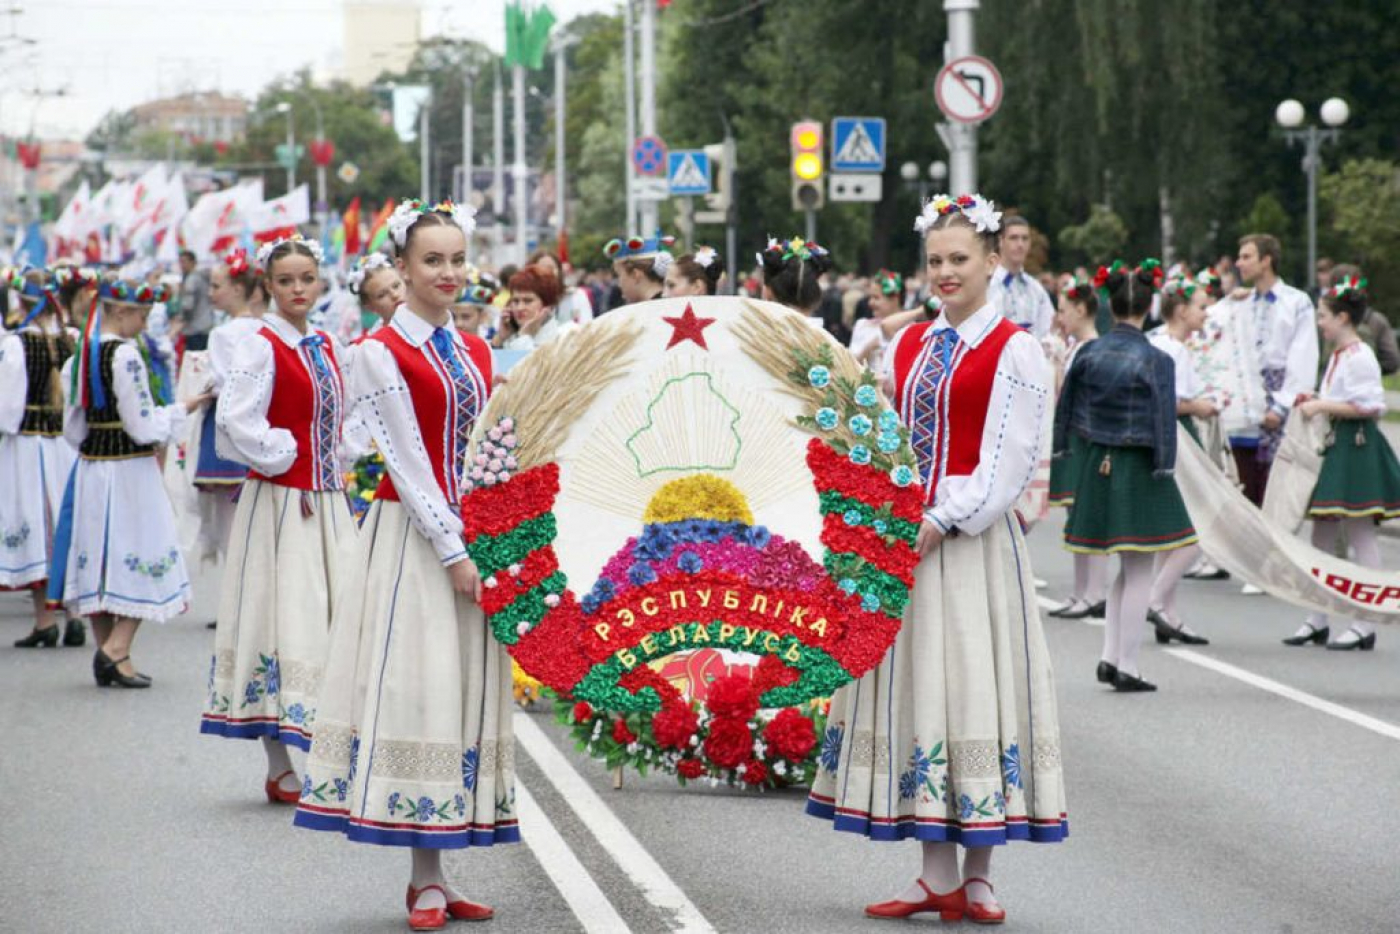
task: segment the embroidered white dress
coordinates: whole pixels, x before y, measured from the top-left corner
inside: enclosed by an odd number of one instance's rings
[[[835,828],[882,840],[916,839],[979,846],[1018,840],[1057,842],[1068,834],[1053,676],[1040,622],[1028,553],[1013,507],[1036,467],[1051,375],[1036,339],[1016,331],[988,304],[952,332],[944,315],[928,327],[911,327],[897,335],[887,359],[895,376],[902,417],[910,427],[931,503],[925,517],[950,535],[917,566],[911,599],[897,640],[879,667],[835,694],[807,809],[810,814],[832,820]],[[980,431],[966,437],[951,413],[981,406],[986,414]]]
[[[62,601],[72,615],[104,613],[160,622],[185,612],[192,592],[180,548],[173,513],[154,453],[110,459],[80,454],[74,473],[72,537],[66,567]],[[92,429],[123,432],[136,445],[164,446],[178,436],[186,423],[183,406],[157,406],[152,396],[146,367],[134,343],[111,335],[102,335],[100,344],[120,343],[111,353],[111,380],[103,383],[120,418],[114,425],[89,425],[88,410],[69,399],[65,414],[65,435],[74,446],[81,446]],[[64,386],[68,388],[73,358],[64,367]]]
[[[25,424],[36,420],[27,416],[39,415],[48,421],[49,412],[38,412],[38,401],[30,398],[30,374],[25,352],[25,339],[19,331],[0,334],[0,479],[0,590],[21,589],[41,584],[48,576],[48,563],[64,492],[76,455],[76,448],[61,434],[62,398],[50,400],[59,430],[57,435]],[[33,326],[23,329],[27,334],[39,336],[44,332]]]
[[[402,306],[384,331],[359,345],[354,366],[355,400],[389,472],[361,528],[352,577],[337,611],[296,825],[345,833],[350,840],[375,844],[436,848],[486,846],[520,840],[515,811],[510,658],[491,634],[478,604],[454,592],[446,567],[466,558],[458,503],[471,427],[486,401],[490,376],[490,350],[478,339],[465,340],[454,328],[435,328]]]
[[[1037,280],[1027,272],[1012,273],[999,263],[989,284],[987,299],[1000,313],[1014,324],[1038,338],[1043,338],[1051,332],[1054,315],[1054,306],[1049,295]]]
[[[356,526],[345,497],[338,448],[347,395],[327,338],[311,343],[286,320],[270,313],[239,343],[224,375],[216,415],[221,451],[249,464],[252,470],[239,496],[223,579],[208,692],[200,730],[204,733],[236,738],[268,737],[304,749],[309,748],[318,690],[328,645],[330,625],[347,577],[353,573]]]

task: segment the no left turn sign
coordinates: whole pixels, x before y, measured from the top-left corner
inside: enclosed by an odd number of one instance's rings
[[[935,95],[939,108],[950,120],[970,124],[980,123],[993,115],[1000,106],[1003,92],[1002,77],[990,61],[979,56],[966,56],[949,62],[940,70],[935,80]]]

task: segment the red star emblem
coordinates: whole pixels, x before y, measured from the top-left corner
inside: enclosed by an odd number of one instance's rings
[[[703,333],[704,329],[714,323],[716,319],[697,317],[689,303],[680,317],[671,317],[663,316],[663,320],[673,327],[673,333],[667,346],[667,350],[686,340],[692,341],[703,349],[708,350]]]

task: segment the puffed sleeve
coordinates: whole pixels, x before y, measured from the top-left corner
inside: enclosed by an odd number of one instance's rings
[[[212,389],[216,394],[222,391],[233,363],[234,354],[239,342],[235,339],[240,329],[225,325],[210,332],[208,339],[207,356],[209,373],[212,380]]]
[[[17,333],[7,333],[0,337],[0,434],[14,434],[18,432],[23,420],[27,395],[27,369],[22,340]]]
[[[1379,417],[1385,413],[1386,407],[1382,373],[1377,358],[1367,345],[1362,344],[1354,353],[1347,355],[1343,362],[1343,400],[1355,406],[1368,417]]]
[[[123,342],[114,353],[112,369],[116,403],[123,429],[137,444],[163,445],[171,441],[184,426],[186,413],[182,405],[161,406],[156,404],[150,389],[148,371],[134,343]]]
[[[1293,331],[1287,350],[1284,381],[1280,390],[1270,395],[1270,409],[1285,418],[1299,395],[1311,392],[1316,381],[1319,365],[1319,348],[1315,309],[1306,295],[1300,293],[1294,309]]]
[[[353,370],[353,410],[359,414],[383,457],[397,493],[415,528],[431,543],[444,566],[455,564],[468,557],[462,538],[463,525],[458,511],[449,504],[437,482],[419,431],[410,393],[390,352],[378,341],[364,341],[358,348]]]
[[[1049,395],[1050,369],[1037,340],[1027,333],[1017,333],[1007,342],[999,359],[986,415],[977,469],[963,482],[951,487],[950,495],[927,512],[927,518],[946,532],[956,527],[965,534],[980,534],[1008,512],[1030,482],[1040,459],[1042,426]]]
[[[286,472],[294,463],[297,455],[296,440],[288,430],[272,426],[267,419],[276,373],[272,347],[263,336],[252,336],[238,343],[234,352],[223,388],[216,405],[216,449],[221,457],[246,464],[265,476],[274,477]]]

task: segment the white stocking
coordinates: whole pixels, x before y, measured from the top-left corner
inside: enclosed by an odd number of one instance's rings
[[[959,874],[956,844],[937,842],[921,842],[922,856],[922,869],[919,879],[936,894],[948,894],[961,886],[961,878]],[[917,881],[897,896],[898,900],[906,902],[919,902],[928,897]]]
[[[1354,555],[1354,562],[1366,568],[1378,569],[1382,567],[1375,521],[1369,517],[1347,518],[1344,523],[1348,540]],[[1373,624],[1357,621],[1351,627],[1363,636],[1373,633],[1375,629]]]
[[[1202,553],[1200,545],[1192,545],[1157,554],[1155,564],[1155,574],[1149,598],[1149,607],[1160,610],[1174,624],[1179,624],[1180,620],[1177,614],[1176,601],[1177,586],[1184,575],[1195,563]]]
[[[294,790],[300,787],[300,782],[296,775],[287,749],[280,741],[267,737],[262,737],[262,743],[267,759],[267,780],[276,780],[281,776],[279,787],[286,791]]]
[[[1087,602],[1091,605],[1106,601],[1108,569],[1109,560],[1107,555],[1093,554],[1091,555],[1077,555],[1076,559],[1082,559],[1087,566],[1087,585],[1083,595]]]
[[[446,882],[442,870],[440,849],[411,848],[412,865],[411,886],[417,890],[431,885],[445,886]],[[411,907],[420,909],[445,908],[447,903],[446,897],[438,891],[432,891],[421,895]]]
[[[1145,620],[1153,570],[1153,558],[1151,554],[1136,552],[1121,552],[1120,557],[1120,571],[1111,588],[1107,605],[1103,659],[1128,675],[1139,676],[1137,659],[1146,624]]]
[[[967,884],[966,880],[976,878],[990,883],[990,867],[994,847],[990,846],[968,847],[965,853],[962,878],[967,886],[967,901],[996,906],[996,900],[990,886],[981,882]]]
[[[1335,553],[1335,549],[1342,527],[1342,523],[1336,520],[1322,519],[1314,519],[1311,534],[1311,543],[1313,547],[1330,555]],[[1312,612],[1306,619],[1307,626],[1314,630],[1319,630],[1328,626],[1328,617],[1326,613]],[[1300,630],[1299,635],[1307,634]]]

